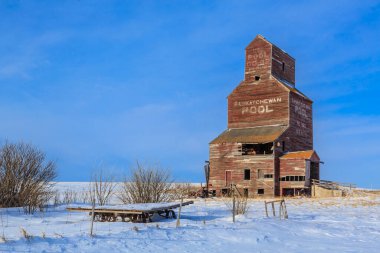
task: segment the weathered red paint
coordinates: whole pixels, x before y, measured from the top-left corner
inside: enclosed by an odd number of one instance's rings
[[[313,177],[319,176],[319,158],[313,149],[312,101],[295,88],[295,59],[259,35],[246,47],[245,78],[232,92],[228,97],[228,130],[210,143],[210,189],[216,191],[217,195],[231,183],[237,184],[238,189],[248,189],[250,197],[263,196],[274,196],[281,195],[284,188],[303,188],[307,193],[310,180],[293,182],[279,181],[279,177],[290,176],[309,176],[308,165],[313,161]],[[252,139],[261,144],[260,139],[273,144],[273,154],[259,155],[242,155],[242,146],[246,143],[252,143]],[[301,151],[307,151],[312,155],[308,158],[304,158],[305,154],[285,156],[283,155]],[[244,180],[244,169],[250,169],[250,180]],[[265,194],[258,194],[259,189],[263,189]],[[314,164],[318,164],[316,168]]]

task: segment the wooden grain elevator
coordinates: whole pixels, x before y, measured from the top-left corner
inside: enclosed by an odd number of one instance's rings
[[[250,197],[269,197],[285,195],[291,195],[310,194],[311,179],[319,179],[320,159],[313,148],[313,132],[312,101],[296,88],[295,77],[295,59],[259,34],[246,48],[245,59],[245,71],[244,80],[240,82],[228,97],[228,122],[227,129],[209,143],[209,177],[208,188],[214,195],[219,196],[229,193],[230,185],[234,183],[241,193]]]

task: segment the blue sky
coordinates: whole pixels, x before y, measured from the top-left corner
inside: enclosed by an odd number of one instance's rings
[[[380,5],[378,1],[130,1],[7,1],[1,0],[0,5],[0,141],[22,141],[32,143],[46,152],[49,158],[57,161],[59,175],[58,179],[64,181],[88,181],[92,170],[103,167],[122,173],[138,160],[148,163],[159,163],[163,167],[171,169],[176,181],[203,182],[203,162],[208,159],[208,143],[227,127],[226,97],[243,78],[245,47],[257,34],[261,34],[296,58],[296,86],[314,100],[314,121],[315,147],[324,162],[321,173],[321,178],[356,183],[360,186],[380,188],[380,117],[379,113],[380,73]]]

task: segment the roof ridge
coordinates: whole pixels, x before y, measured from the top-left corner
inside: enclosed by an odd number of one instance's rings
[[[227,128],[227,130],[228,130],[237,129],[235,130],[244,129],[250,129],[264,127],[287,127],[287,125],[285,124],[273,124],[273,125],[257,126],[249,127],[233,128]]]

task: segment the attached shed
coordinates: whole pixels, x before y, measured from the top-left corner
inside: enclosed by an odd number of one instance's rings
[[[289,152],[280,157],[280,169],[279,173],[280,191],[281,195],[286,196],[302,195],[305,194],[310,195],[310,184],[312,179],[316,179],[319,180],[319,170],[320,158],[314,150],[306,150],[308,151]]]

